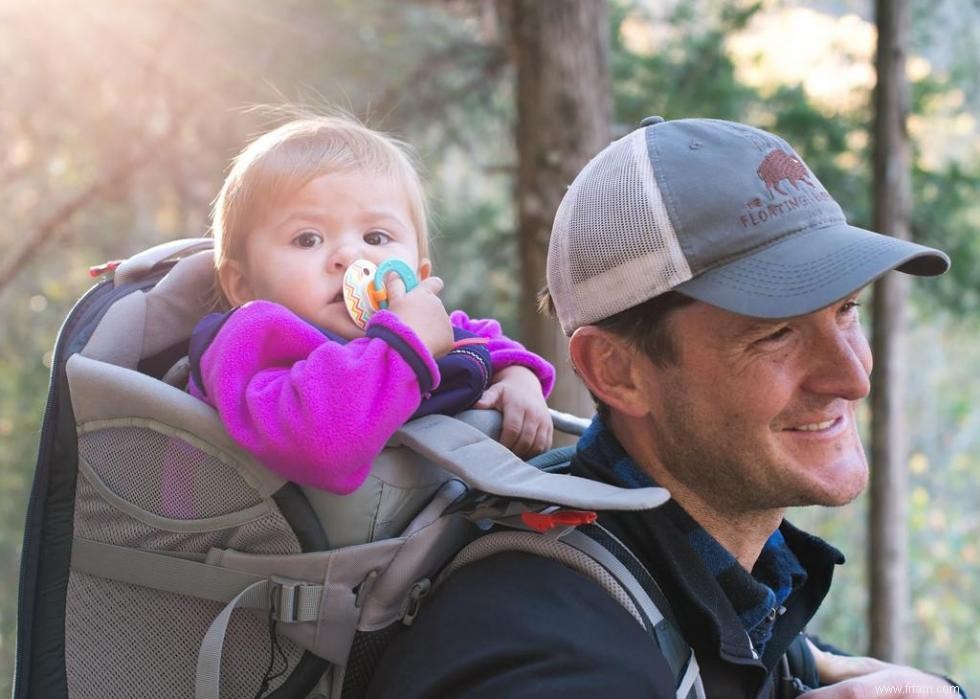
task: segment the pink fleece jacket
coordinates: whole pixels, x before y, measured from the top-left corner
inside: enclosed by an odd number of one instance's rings
[[[384,310],[372,316],[364,337],[342,344],[327,337],[323,332],[278,304],[256,300],[241,307],[229,316],[199,359],[201,387],[192,377],[188,391],[215,407],[233,440],[287,480],[341,494],[351,493],[365,481],[372,461],[395,431],[416,411],[425,395],[440,385],[439,366],[417,335],[394,314]],[[503,334],[496,320],[471,320],[464,312],[454,311],[450,318],[453,325],[487,339],[493,372],[514,364],[525,366],[537,374],[546,397],[554,384],[554,367]]]

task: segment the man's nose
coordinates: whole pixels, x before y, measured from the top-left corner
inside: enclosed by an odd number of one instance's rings
[[[872,358],[870,348],[862,330],[857,328],[837,328],[820,332],[810,345],[809,350],[811,365],[806,386],[812,392],[848,400],[858,400],[867,396],[870,390],[870,375],[872,367]]]

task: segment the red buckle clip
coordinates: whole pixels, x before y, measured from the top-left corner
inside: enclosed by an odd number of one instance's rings
[[[595,522],[597,518],[597,513],[592,511],[574,510],[557,510],[549,513],[527,512],[521,512],[521,520],[529,528],[542,533],[549,531],[556,527],[572,527]]]
[[[99,265],[89,267],[89,276],[95,278],[114,271],[124,260],[111,260]]]

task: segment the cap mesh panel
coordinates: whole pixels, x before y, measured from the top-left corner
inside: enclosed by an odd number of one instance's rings
[[[691,274],[671,223],[647,153],[644,130],[640,129],[610,145],[587,165],[571,185],[557,212],[548,260],[548,283],[563,328],[569,333],[577,327],[615,314],[665,291],[690,278]]]

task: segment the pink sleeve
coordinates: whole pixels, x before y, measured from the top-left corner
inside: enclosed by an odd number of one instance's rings
[[[380,312],[368,327],[368,336],[343,344],[331,341],[317,329],[279,305],[259,300],[241,307],[230,316],[200,360],[204,392],[192,390],[217,409],[230,436],[267,466],[288,480],[346,495],[365,480],[373,460],[389,438],[419,406],[423,394],[438,385],[439,377],[435,362],[416,335],[391,313]]]
[[[505,336],[498,321],[491,319],[470,319],[466,313],[460,310],[451,312],[450,321],[456,326],[489,340],[488,347],[491,357],[492,372],[496,373],[507,366],[518,365],[526,367],[538,377],[545,397],[549,395],[554,385],[555,373],[554,367],[540,356],[527,350],[523,345]]]

